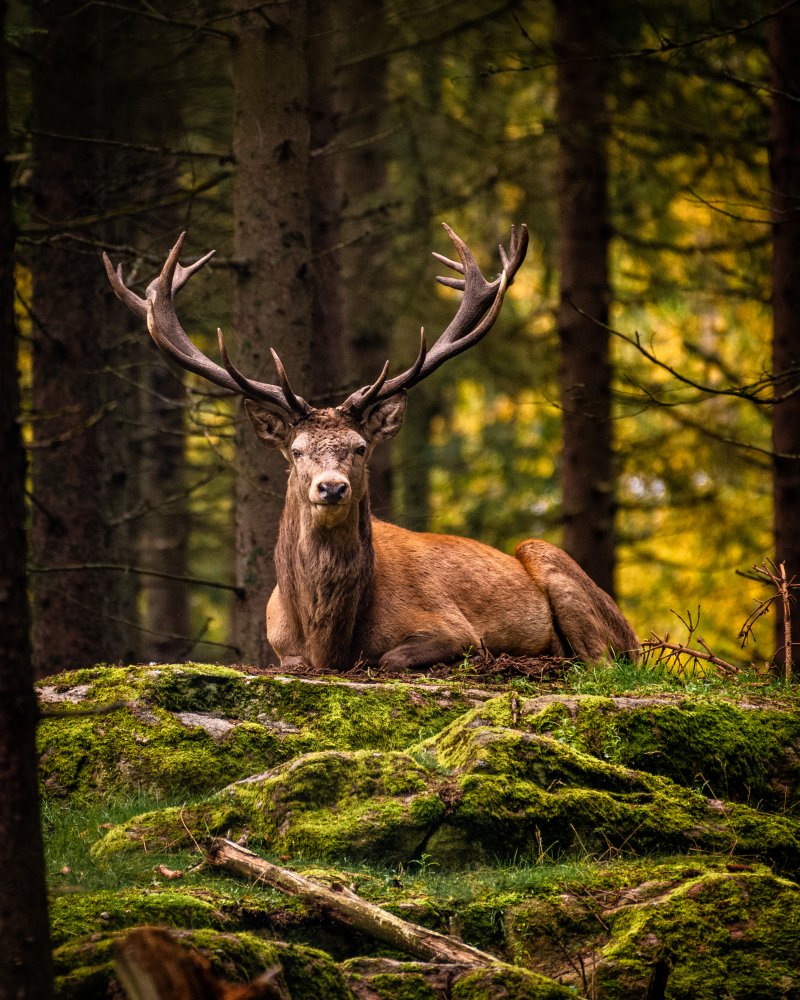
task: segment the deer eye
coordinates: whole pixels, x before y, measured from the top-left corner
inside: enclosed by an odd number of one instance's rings
[[[291,454],[295,459],[299,459],[303,457],[303,453],[301,449],[294,447],[291,450]]]
[[[358,455],[364,455],[366,451],[366,445],[362,444],[355,447],[355,453]]]

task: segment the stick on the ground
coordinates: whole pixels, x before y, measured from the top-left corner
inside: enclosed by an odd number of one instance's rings
[[[246,849],[226,839],[218,839],[213,842],[209,854],[209,862],[251,880],[270,886],[288,894],[301,896],[321,908],[332,917],[406,953],[430,961],[442,961],[483,967],[498,961],[495,957],[452,938],[404,920],[363,899],[345,887],[331,888],[315,882],[297,873],[274,865]]]

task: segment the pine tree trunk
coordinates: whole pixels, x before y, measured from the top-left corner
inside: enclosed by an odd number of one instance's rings
[[[19,424],[20,412],[14,308],[14,240],[10,184],[5,63],[3,59],[0,87],[0,465],[3,471],[3,484],[0,490],[0,943],[0,998],[35,998],[45,1000],[53,995],[53,987],[43,849],[39,813],[35,739],[37,716],[33,687],[26,571],[25,505],[25,460]],[[6,3],[0,3],[0,30],[5,26]]]
[[[324,358],[328,374],[314,391],[338,404],[347,394],[375,378],[390,355],[389,333],[393,324],[388,310],[386,245],[390,241],[381,229],[387,165],[376,138],[380,130],[385,101],[386,56],[379,55],[362,56],[374,46],[367,33],[381,18],[380,0],[344,0],[336,4],[315,0],[311,15],[312,30],[310,54],[311,88],[311,145],[312,239],[315,282],[315,338],[321,349],[313,354]],[[370,497],[373,512],[387,518],[391,510],[392,476],[389,443],[375,451],[370,461]]]
[[[611,370],[608,334],[603,325],[608,323],[609,294],[608,249],[610,235],[607,168],[606,54],[603,48],[605,4],[579,0],[564,0],[555,4],[555,43],[557,59],[557,111],[559,135],[559,224],[561,288],[558,324],[560,347],[560,397],[563,410],[563,446],[562,450],[563,547],[602,588],[613,595],[615,560],[614,520],[615,510],[611,407]]]
[[[166,574],[158,577],[144,577],[141,584],[143,600],[143,647],[145,659],[158,662],[181,661],[191,653],[189,600],[187,583],[174,577],[188,576],[188,548],[190,528],[189,506],[186,491],[185,430],[184,414],[186,402],[181,375],[153,350],[154,362],[147,374],[147,390],[142,407],[142,419],[145,426],[141,468],[142,499],[146,510],[140,530],[139,547],[142,566]]]
[[[33,358],[33,495],[32,558],[39,571],[34,577],[34,661],[39,674],[96,662],[137,659],[136,580],[132,574],[93,568],[93,564],[130,565],[133,560],[133,526],[128,518],[137,479],[130,431],[136,417],[137,393],[123,374],[136,349],[128,335],[131,325],[104,284],[95,241],[103,235],[103,224],[93,221],[117,198],[132,199],[136,195],[115,172],[117,161],[111,148],[90,138],[106,135],[119,110],[115,105],[116,62],[106,49],[115,36],[104,8],[77,8],[68,0],[57,0],[35,9],[39,31],[35,38],[33,77],[34,125],[32,226],[40,238],[32,255],[34,331]]]
[[[773,409],[773,476],[775,555],[776,563],[785,563],[787,577],[800,583],[800,375],[800,230],[800,8],[789,6],[773,16],[769,26],[769,48],[773,92],[769,151],[772,192],[773,281],[773,371],[776,381],[775,394],[778,399]],[[784,621],[779,608],[776,636],[780,662],[785,658]],[[795,602],[791,621],[794,649],[800,641],[800,606]]]
[[[235,184],[234,189],[234,252],[237,263],[234,308],[235,345],[230,345],[237,365],[255,379],[276,382],[268,347],[274,347],[301,395],[313,384],[310,344],[312,305],[310,254],[307,31],[305,3],[300,0],[270,8],[268,19],[247,0],[238,0],[237,39],[233,47]],[[237,551],[237,582],[243,592],[236,605],[236,643],[245,662],[264,665],[270,658],[265,635],[265,606],[275,582],[273,555],[286,484],[285,461],[281,455],[264,447],[256,438],[242,413],[237,429],[236,545]]]
[[[309,118],[310,140],[309,180],[311,255],[313,277],[312,352],[312,385],[308,390],[315,405],[337,405],[343,398],[348,375],[351,370],[350,344],[344,311],[345,292],[341,276],[343,232],[342,221],[347,196],[341,166],[341,155],[334,150],[347,124],[347,74],[338,70],[338,45],[350,20],[351,3],[344,2],[332,4],[323,0],[311,0],[309,7],[309,23],[313,25],[315,42],[309,45]]]

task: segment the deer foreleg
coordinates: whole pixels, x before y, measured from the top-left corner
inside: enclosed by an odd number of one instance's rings
[[[397,671],[423,668],[436,663],[451,662],[465,654],[474,644],[464,638],[430,633],[415,633],[380,657],[379,666],[391,671]]]

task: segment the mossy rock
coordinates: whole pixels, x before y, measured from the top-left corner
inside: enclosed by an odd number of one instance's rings
[[[369,751],[312,753],[233,785],[200,804],[148,813],[110,831],[96,846],[97,858],[140,845],[167,850],[221,835],[263,844],[270,852],[288,857],[404,863],[426,856],[441,864],[458,865],[492,857],[529,856],[534,852],[591,852],[613,850],[668,853],[676,850],[735,851],[771,858],[788,867],[800,866],[800,821],[791,816],[763,813],[740,804],[712,800],[665,778],[604,762],[549,737],[503,728],[452,724],[442,735],[424,744],[424,764],[408,754]]]
[[[581,993],[619,1000],[637,1000],[657,988],[666,1000],[713,1000],[721,996],[744,999],[800,996],[800,886],[764,870],[745,870],[746,866],[732,865],[736,870],[703,870],[684,862],[669,869],[654,864],[650,879],[620,887],[565,886],[561,895],[529,900],[509,909],[505,916],[510,956],[523,965],[534,960],[541,971],[577,988]]]
[[[124,882],[127,870],[146,887],[63,896],[52,907],[60,997],[114,996],[111,959],[115,941],[135,925],[154,924],[174,928],[207,953],[223,977],[244,982],[277,960],[296,984],[297,997],[370,1000],[464,1000],[589,995],[602,999],[800,996],[800,885],[800,820],[797,815],[800,712],[790,696],[757,702],[747,694],[649,691],[606,695],[539,692],[515,684],[499,694],[441,682],[362,684],[339,678],[259,677],[232,668],[180,667],[99,668],[48,678],[46,699],[68,712],[123,700],[127,705],[108,714],[46,719],[42,727],[42,775],[47,794],[72,796],[69,808],[96,795],[130,797],[133,788],[189,804],[151,811],[104,832],[93,846],[99,869]],[[511,964],[480,970],[452,969],[444,986],[441,968],[411,961],[339,926],[300,900],[233,882],[221,871],[189,874],[191,850],[217,835],[230,836],[320,881],[342,883],[405,919],[461,938]],[[185,851],[185,878],[156,885],[151,854]],[[307,983],[308,969],[318,977],[317,993]],[[89,844],[100,822],[87,823]],[[135,860],[120,852],[146,850]]]
[[[355,996],[364,1000],[513,1000],[565,1000],[576,997],[573,991],[526,969],[510,967],[500,963],[486,969],[477,969],[443,963],[402,962],[383,958],[350,960],[342,965],[344,975]]]
[[[418,685],[398,683],[366,684],[334,678],[306,679],[279,675],[254,675],[223,667],[183,665],[179,666],[100,667],[64,673],[41,681],[37,688],[44,709],[62,712],[58,718],[44,718],[39,730],[40,770],[43,792],[49,796],[69,795],[87,798],[130,793],[194,797],[313,750],[398,749],[436,732],[489,694],[468,686],[419,681]],[[117,709],[103,714],[80,714],[114,704]]]
[[[145,844],[169,851],[220,835],[251,839],[265,844],[285,857],[409,860],[418,854],[428,834],[447,811],[436,781],[431,782],[429,772],[406,754],[371,751],[342,752],[328,751],[303,755],[260,776],[239,781],[201,803],[190,806],[166,809],[139,816],[112,830],[94,846],[98,858]]]
[[[679,695],[598,697],[586,695],[552,695],[523,700],[518,709],[519,723],[533,731],[552,735],[570,745],[607,761],[665,776],[685,786],[702,789],[715,798],[748,803],[763,803],[771,808],[789,809],[797,802],[800,791],[800,715],[795,706],[755,701],[749,698],[689,697]]]
[[[455,731],[480,726],[498,726],[546,735],[603,761],[667,777],[686,787],[700,789],[712,797],[784,810],[791,809],[800,794],[800,713],[794,701],[756,701],[749,697],[690,695],[672,693],[608,696],[554,693],[525,698],[512,691],[485,702],[454,722]],[[438,745],[446,744],[447,729],[434,739]]]
[[[335,963],[324,952],[308,947],[267,940],[247,932],[234,933],[208,929],[175,932],[176,938],[184,944],[195,948],[208,958],[216,976],[232,982],[249,982],[271,967],[280,965],[284,980],[292,997],[298,1000],[353,1000],[353,995]],[[95,1000],[99,997],[124,995],[115,974],[113,965],[116,946],[126,932],[98,935],[56,948],[54,952],[55,986],[56,1000]]]
[[[94,936],[99,937],[144,924],[190,929],[197,928],[223,929],[231,923],[231,918],[224,913],[224,900],[212,893],[196,893],[173,889],[127,889],[118,891],[106,890],[62,896],[52,900],[50,906],[51,936],[54,947]]]
[[[601,760],[551,736],[476,724],[479,713],[470,713],[424,744],[425,758],[454,774],[455,792],[447,820],[427,841],[426,851],[436,857],[458,847],[459,842],[480,845],[494,855],[530,854],[532,849],[597,853],[620,849],[661,853],[692,849],[734,851],[768,857],[794,869],[800,862],[800,822],[793,816],[761,812],[738,803],[725,803],[663,777]]]

